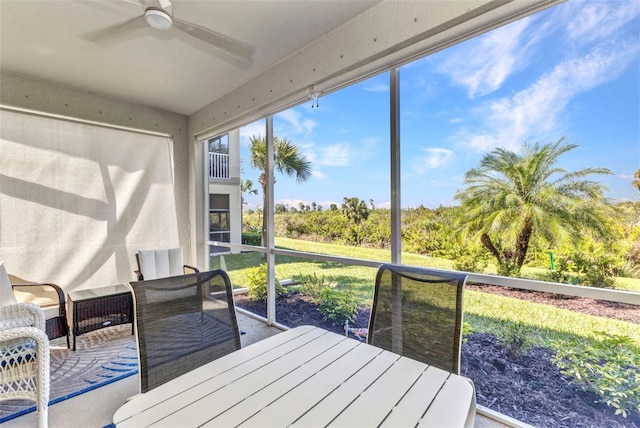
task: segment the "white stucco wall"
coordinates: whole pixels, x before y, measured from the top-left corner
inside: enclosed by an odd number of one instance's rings
[[[169,134],[173,137],[173,171],[175,183],[175,202],[179,241],[180,245],[185,248],[185,263],[195,263],[191,251],[193,240],[191,234],[195,228],[190,227],[189,206],[194,202],[189,192],[190,174],[188,157],[187,120],[185,116],[120,101],[80,90],[4,72],[0,72],[0,104],[8,106],[56,115],[124,127]]]

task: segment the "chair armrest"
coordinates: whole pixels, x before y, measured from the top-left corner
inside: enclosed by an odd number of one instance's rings
[[[59,313],[58,316],[64,316],[66,319],[66,303],[64,291],[60,288],[62,287],[52,283],[16,283],[11,285],[15,291],[19,291],[32,293],[34,292],[28,289],[38,287],[48,289],[47,293],[56,293],[57,301],[59,309]]]
[[[45,318],[44,313],[41,308],[37,305],[29,303],[19,303],[2,306],[0,306],[0,330],[4,331],[19,328],[34,327],[43,331],[45,331]]]
[[[185,269],[189,269],[194,271],[194,273],[198,273],[200,272],[198,268],[188,265],[183,265]]]
[[[134,274],[135,273],[137,277],[137,281],[143,281],[144,279],[144,278],[140,270],[134,270]]]
[[[30,338],[35,340],[38,345],[45,349],[49,349],[49,340],[45,332],[39,328],[35,327],[27,326],[29,327],[19,327],[0,330],[0,341],[6,341],[24,338]],[[48,355],[48,351],[46,354]]]

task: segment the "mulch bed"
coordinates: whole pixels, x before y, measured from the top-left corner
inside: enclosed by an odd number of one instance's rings
[[[467,283],[466,289],[478,291],[526,300],[530,302],[552,305],[557,307],[591,315],[600,316],[640,324],[640,307],[635,305],[603,301],[586,298],[569,296],[563,296],[550,293],[546,293],[485,284],[479,284]]]
[[[552,353],[549,349],[537,347],[518,357],[511,356],[505,348],[498,344],[495,336],[484,333],[472,333],[462,347],[461,373],[474,381],[478,403],[501,413],[537,427],[640,427],[640,414],[636,413],[626,418],[614,414],[613,408],[601,403],[595,403],[598,397],[594,393],[584,392],[574,387],[551,361]]]
[[[484,333],[472,333],[462,347],[462,374],[474,380],[478,403],[511,417],[538,427],[583,427],[640,428],[640,414],[636,413],[626,418],[615,414],[611,407],[596,402],[597,395],[581,391],[573,386],[551,361],[552,350],[536,347],[519,357],[512,356],[507,349],[499,344],[495,336]],[[592,299],[570,297],[560,298],[553,294],[527,291],[483,284],[467,284],[469,289],[523,299],[534,302],[548,304],[588,314],[618,319],[640,324],[640,309],[633,305],[597,301]],[[343,326],[324,321],[317,307],[302,294],[291,293],[276,300],[276,310],[278,322],[291,327],[302,325],[315,325],[340,334],[344,334]],[[264,302],[254,301],[243,295],[236,295],[236,305],[262,316],[266,316],[266,306]],[[353,326],[358,327],[367,327],[371,308],[361,307]]]

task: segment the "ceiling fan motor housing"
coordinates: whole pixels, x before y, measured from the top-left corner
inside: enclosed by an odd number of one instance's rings
[[[150,7],[145,10],[144,17],[147,24],[153,28],[160,30],[170,30],[173,26],[173,21],[170,15],[163,10],[156,8]]]

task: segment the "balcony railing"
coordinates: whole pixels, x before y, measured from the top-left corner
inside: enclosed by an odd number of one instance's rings
[[[226,154],[210,152],[209,155],[209,179],[230,179],[230,156]]]

